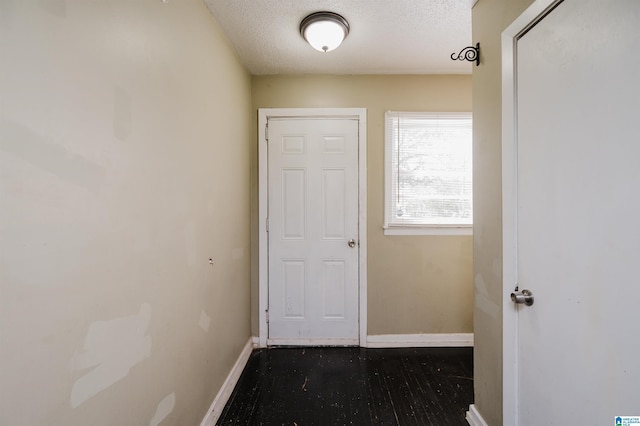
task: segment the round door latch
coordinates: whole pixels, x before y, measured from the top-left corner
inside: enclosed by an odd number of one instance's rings
[[[511,293],[511,300],[516,304],[524,304],[527,306],[531,306],[534,302],[534,298],[532,292],[528,290],[524,289],[524,290]]]

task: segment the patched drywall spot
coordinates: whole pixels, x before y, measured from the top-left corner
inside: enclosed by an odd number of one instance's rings
[[[75,154],[35,133],[30,129],[18,123],[0,119],[0,134],[4,135],[0,140],[0,150],[9,153],[38,168],[92,191],[97,191],[103,183],[105,173],[102,167],[80,156]]]
[[[476,274],[474,281],[476,294],[488,295],[488,290],[483,278],[481,274]]]
[[[494,303],[485,296],[483,295],[477,295],[475,299],[475,306],[482,312],[483,312],[493,319],[497,319],[500,313],[500,307]]]
[[[200,318],[198,323],[201,328],[206,332],[208,332],[210,326],[211,318],[203,311],[201,311]]]
[[[131,368],[150,356],[151,350],[151,337],[146,332],[150,322],[151,314],[151,307],[146,303],[141,306],[137,315],[105,321],[97,321],[91,324],[84,342],[83,350],[75,354],[71,361],[71,370],[82,370],[94,368],[75,382],[71,391],[71,407],[75,408],[105,389],[127,376]]]
[[[497,277],[502,277],[502,260],[501,258],[499,259],[494,259],[492,263],[492,273]]]
[[[114,94],[113,128],[115,137],[121,140],[126,140],[131,131],[132,125],[132,110],[131,103],[132,105],[131,97],[127,91],[120,87],[116,87]]]
[[[489,299],[489,294],[488,289],[482,275],[478,274],[474,278],[475,290],[475,306],[482,312],[483,312],[492,318],[496,319],[500,313],[500,307]]]
[[[66,0],[39,0],[38,2],[41,7],[46,11],[51,14],[57,17],[64,18],[67,16]]]
[[[155,413],[153,417],[150,422],[150,426],[156,426],[166,418],[172,411],[175,405],[175,392],[162,399],[158,405]]]

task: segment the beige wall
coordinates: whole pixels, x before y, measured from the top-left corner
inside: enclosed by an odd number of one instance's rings
[[[474,328],[475,334],[474,367],[475,406],[490,426],[502,424],[502,232],[501,207],[501,32],[534,1],[532,0],[479,0],[473,9],[473,42],[481,44],[481,65],[473,69],[474,163],[474,301]]]
[[[4,0],[0,2],[0,325],[0,425],[139,425],[154,424],[198,425],[250,335],[249,254],[250,152],[255,144],[250,128],[250,77],[233,54],[201,0],[160,1]]]
[[[383,198],[384,114],[385,110],[418,111],[471,111],[471,79],[469,75],[441,76],[256,76],[252,77],[252,94],[255,124],[258,108],[333,107],[363,107],[367,108],[368,238],[368,334],[468,333],[473,331],[472,316],[472,238],[468,236],[383,236]],[[253,331],[257,336],[257,274],[253,273],[252,285]],[[257,220],[257,178],[254,173],[252,185],[254,251]],[[256,169],[257,155],[254,149],[252,170]],[[253,270],[257,271],[257,263],[253,262]]]

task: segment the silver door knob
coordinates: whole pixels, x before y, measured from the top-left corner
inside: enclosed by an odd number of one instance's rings
[[[350,248],[354,248],[356,245],[356,241],[353,239],[352,239],[348,241],[348,245]]]
[[[511,293],[511,299],[514,303],[519,304],[524,304],[527,306],[531,306],[534,302],[534,297],[531,291],[524,289],[524,290]]]

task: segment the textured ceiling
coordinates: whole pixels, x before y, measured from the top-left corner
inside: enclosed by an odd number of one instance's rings
[[[473,44],[471,38],[471,7],[475,0],[205,0],[207,6],[226,34],[241,60],[252,74],[259,75],[280,74],[466,74],[471,72],[471,63],[451,60],[451,54]],[[352,30],[342,45],[334,51],[326,53],[316,51],[307,44],[299,33],[299,22],[310,13],[324,10],[339,13],[349,21]]]

